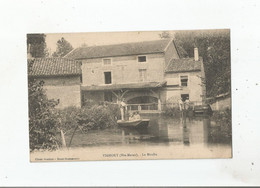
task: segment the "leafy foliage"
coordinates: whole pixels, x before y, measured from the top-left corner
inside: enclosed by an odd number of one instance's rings
[[[116,119],[115,119],[111,110],[108,106],[100,105],[95,105],[90,108],[83,108],[81,109],[78,117],[77,116],[78,123],[81,127],[82,126],[84,131],[87,131],[93,129],[102,129],[107,128],[111,126],[116,125]]]
[[[164,115],[171,117],[179,117],[177,118],[181,117],[181,112],[178,106],[166,106],[163,112]]]
[[[55,137],[58,130],[58,123],[57,118],[54,107],[58,104],[57,101],[51,100],[49,101],[43,88],[44,82],[42,81],[37,81],[36,79],[28,77],[28,82],[29,116],[29,126],[30,148],[31,150],[40,149],[44,149],[53,150],[58,148],[60,144],[59,140]],[[28,69],[32,66],[33,61],[29,61]]]
[[[71,44],[66,40],[62,37],[61,39],[57,41],[57,47],[56,52],[53,53],[53,57],[63,57],[67,54],[72,50],[73,50],[73,48]]]
[[[47,52],[46,48],[46,44],[45,40],[46,36],[43,34],[27,34],[27,51],[31,53],[32,57],[36,58],[40,58],[45,57]],[[30,45],[30,50],[29,48]]]
[[[212,141],[225,142],[231,142],[232,136],[232,126],[231,109],[226,108],[228,109],[226,109],[222,111],[214,111],[213,115],[210,119],[216,122],[216,126],[210,130],[210,134]]]
[[[86,106],[82,108],[73,107],[69,107],[61,110],[58,110],[58,118],[60,123],[60,127],[59,128],[64,131],[64,133],[70,137],[70,141],[69,146],[70,146],[76,131],[80,131],[82,133],[86,133],[90,130],[97,129],[104,129],[116,125],[116,121],[120,114],[119,106],[118,105],[110,104],[104,104],[102,105],[98,105]]]
[[[44,89],[43,88],[44,82],[35,79],[28,76],[28,88],[29,110],[29,130],[30,150],[43,149],[53,150],[58,148],[60,146],[60,142],[56,135],[58,130],[58,126],[59,122],[57,120],[57,115],[54,108],[59,102],[52,100],[48,100]],[[34,61],[29,59],[28,64],[28,74],[31,70],[31,68]]]
[[[72,106],[64,109],[57,109],[57,113],[58,119],[60,123],[60,127],[59,128],[63,130],[65,134],[70,132],[74,130],[78,125],[78,121],[77,118],[80,112],[80,108]]]

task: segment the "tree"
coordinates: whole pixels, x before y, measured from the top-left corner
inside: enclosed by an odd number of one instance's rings
[[[43,90],[44,81],[39,81],[29,76],[28,79],[28,88],[29,110],[29,132],[30,150],[32,151],[38,149],[45,149],[52,150],[57,149],[60,145],[60,141],[57,137],[58,128],[59,124],[56,113],[54,107],[58,104],[57,101],[52,100],[48,100],[44,88]],[[34,60],[28,60],[28,73],[30,74],[31,69],[34,62]]]
[[[183,47],[182,45],[177,45],[176,46],[176,47],[179,53],[180,57],[181,58],[188,57],[188,55],[186,51]],[[163,31],[160,35],[159,33],[160,38],[165,39],[170,38],[174,38],[174,34],[173,34],[168,31]],[[177,44],[176,41],[174,42]]]
[[[46,38],[45,34],[27,34],[27,50],[31,55],[34,58],[40,58],[45,57],[46,53],[46,45],[45,38]]]
[[[72,50],[73,50],[73,48],[71,44],[66,40],[62,37],[61,39],[57,41],[57,47],[56,52],[53,53],[53,57],[63,57],[67,54]]]
[[[163,31],[160,35],[159,33],[160,38],[166,39],[167,38],[172,38],[173,37],[170,33],[169,31]]]

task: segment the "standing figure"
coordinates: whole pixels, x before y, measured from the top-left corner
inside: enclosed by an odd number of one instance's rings
[[[184,109],[187,110],[188,110],[190,105],[190,101],[188,97],[187,97],[184,103],[184,107],[185,105]]]
[[[179,98],[178,102],[180,111],[184,110],[183,109],[184,104],[181,98],[180,100]]]
[[[126,110],[127,104],[126,106],[125,99],[123,99],[120,104],[121,120],[125,120]]]

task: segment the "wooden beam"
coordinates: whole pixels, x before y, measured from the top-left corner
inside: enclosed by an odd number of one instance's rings
[[[128,90],[126,90],[122,93],[121,97],[122,99],[124,95],[128,92],[130,91]]]
[[[159,99],[160,97],[160,95],[156,93],[156,92],[151,89],[148,90],[150,91],[157,96],[158,96]]]
[[[111,91],[117,98],[118,100],[119,96],[113,91]]]

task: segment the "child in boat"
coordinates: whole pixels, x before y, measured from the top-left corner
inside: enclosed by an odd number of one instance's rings
[[[131,111],[129,114],[129,121],[131,121],[135,120],[134,117],[134,115]]]
[[[139,112],[140,111],[136,111],[134,115],[134,119],[137,120],[141,119]]]

